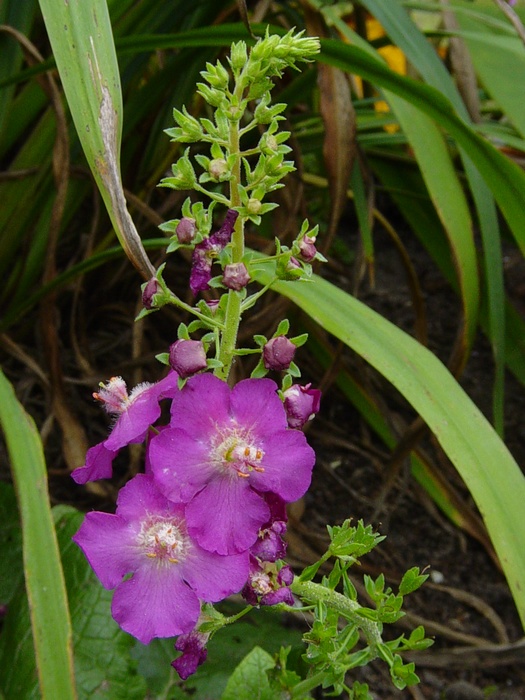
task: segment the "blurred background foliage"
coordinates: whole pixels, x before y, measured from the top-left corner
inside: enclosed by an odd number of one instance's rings
[[[519,461],[524,457],[516,406],[523,406],[525,327],[523,297],[525,117],[522,94],[525,83],[525,7],[498,0],[400,1],[255,0],[246,4],[253,34],[296,27],[323,39],[320,63],[280,79],[273,99],[289,103],[286,115],[297,170],[275,197],[281,206],[266,217],[261,229],[248,231],[248,245],[263,251],[277,234],[286,242],[294,239],[303,217],[321,225],[318,246],[330,262],[318,273],[374,307],[376,281],[396,259],[397,284],[405,290],[405,313],[392,312],[392,320],[436,353],[460,382],[476,359],[471,350],[482,334],[488,353],[472,395]],[[86,447],[104,436],[106,425],[88,397],[95,385],[118,371],[132,384],[160,372],[153,357],[173,341],[176,324],[184,318],[175,312],[133,323],[140,306],[140,277],[125,258],[79,142],[58,77],[37,0],[4,0],[0,7],[0,271],[0,360],[28,411],[35,417],[45,448],[54,502],[110,505],[116,492],[111,484],[94,484],[80,497],[69,484],[69,471],[83,463]],[[220,57],[233,39],[251,41],[243,18],[245,3],[228,0],[108,0],[119,66],[123,100],[121,172],[129,210],[154,266],[163,261],[159,224],[178,215],[185,194],[156,188],[181,151],[162,132],[172,125],[172,110],[185,105],[193,115],[203,116],[207,107],[193,90],[206,63]],[[303,316],[289,308],[297,326],[304,326],[313,337],[304,374],[333,396],[336,388],[388,451],[375,513],[381,512],[408,455],[413,476],[449,518],[476,539],[497,559],[481,518],[442,461],[443,457],[420,449],[426,426],[397,398],[383,398],[383,388],[358,359]],[[246,325],[244,333],[273,332],[277,304],[286,307],[286,299],[272,297]],[[174,289],[187,300],[188,261],[171,259],[166,272]],[[447,290],[445,312],[433,304],[431,286],[420,276],[422,259],[426,277]],[[138,455],[131,451],[131,460],[120,466],[121,482],[137,469]],[[514,400],[507,403],[505,389],[511,383]],[[378,311],[388,317],[389,305],[383,300]],[[445,332],[433,319],[446,317]]]

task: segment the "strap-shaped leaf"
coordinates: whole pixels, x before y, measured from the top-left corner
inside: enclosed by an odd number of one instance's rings
[[[31,621],[40,686],[42,697],[47,700],[72,700],[76,698],[71,641],[71,628],[65,586],[47,488],[47,475],[41,441],[33,421],[19,403],[9,382],[0,370],[0,419],[6,439],[18,501],[23,531],[23,553],[26,588],[30,606]]]
[[[62,3],[51,0],[39,0],[51,44],[70,110],[85,154],[102,195],[119,240],[129,258],[144,277],[148,278],[154,275],[154,269],[149,260],[127,209],[120,174],[120,154],[123,111],[119,72],[106,0],[68,0]]]

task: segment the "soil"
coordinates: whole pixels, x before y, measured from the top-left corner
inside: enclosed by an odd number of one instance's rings
[[[364,560],[354,579],[358,587],[364,573],[384,573],[393,588],[407,569],[413,566],[428,567],[429,582],[406,599],[407,616],[394,633],[423,624],[436,643],[429,651],[413,656],[422,683],[416,688],[394,691],[385,665],[377,663],[356,672],[355,679],[368,683],[376,699],[474,700],[487,697],[497,700],[525,698],[525,676],[523,631],[506,582],[490,552],[482,526],[475,519],[476,511],[460,478],[429,434],[422,435],[417,444],[431,463],[454,488],[479,531],[477,538],[456,527],[441,513],[411,475],[405,459],[397,469],[390,465],[390,454],[340,392],[334,380],[338,372],[324,375],[317,362],[304,351],[304,376],[325,387],[321,414],[311,425],[307,435],[319,455],[312,487],[305,499],[291,510],[289,559],[297,568],[310,563],[326,546],[326,524],[337,524],[349,517],[373,524],[387,539]],[[82,289],[68,289],[58,300],[61,372],[71,418],[76,415],[90,445],[101,440],[108,429],[99,409],[90,398],[98,383],[119,372],[132,384],[145,379],[154,380],[161,371],[153,356],[173,342],[172,330],[181,319],[168,311],[159,324],[157,314],[134,326],[132,320],[139,309],[138,278],[127,263],[119,267],[112,264],[86,276]],[[95,486],[91,491],[73,486],[59,430],[51,416],[48,389],[22,356],[13,352],[4,358],[6,370],[27,410],[36,418],[45,439],[53,500],[85,508],[112,509],[116,490],[115,484]],[[379,230],[376,235],[375,285],[361,281],[358,297],[411,334],[415,318],[401,262],[389,238]],[[405,240],[427,303],[429,347],[445,362],[452,347],[458,323],[456,298],[416,240],[407,235]],[[416,415],[392,387],[349,350],[342,351],[328,339],[339,368],[359,377],[379,403],[397,435],[402,436]],[[480,335],[461,379],[462,386],[489,418],[493,369],[489,343]],[[520,464],[525,464],[525,431],[520,423],[525,401],[524,389],[509,375],[506,384],[506,431],[509,447]],[[523,306],[523,271],[510,248],[507,257],[507,279],[511,296]],[[45,366],[45,350],[41,334],[28,330],[16,340],[41,366]],[[350,291],[353,283],[343,265],[332,260],[324,272]],[[117,481],[127,479],[141,461],[133,450],[130,461],[117,462]],[[185,263],[173,271],[174,284],[183,297],[188,271]],[[270,330],[279,309],[268,305],[260,317]],[[292,321],[300,326],[306,321],[299,315]]]

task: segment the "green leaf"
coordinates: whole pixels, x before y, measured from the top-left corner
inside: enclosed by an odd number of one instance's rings
[[[109,15],[106,0],[92,0],[88,3],[78,0],[69,0],[57,3],[53,0],[40,0],[40,5],[66,97],[81,144],[102,196],[120,242],[129,258],[146,279],[153,276],[155,271],[144,249],[127,209],[120,174],[120,156],[123,108],[119,73]]]
[[[363,357],[392,383],[424,419],[465,482],[480,511],[499,557],[522,621],[525,627],[525,599],[522,583],[525,579],[525,523],[520,515],[525,501],[525,478],[512,456],[486,419],[439,360],[429,351],[408,335],[362,303],[323,279],[313,275],[311,284],[276,282],[272,288],[295,302],[316,322]],[[257,270],[256,277],[262,285],[271,280],[269,272]]]
[[[47,474],[41,441],[33,421],[18,401],[10,384],[0,370],[0,421],[5,435],[19,507],[23,537],[23,553],[26,589],[30,605],[31,623],[38,676],[42,697],[52,700],[56,698],[76,698],[74,677],[70,622],[65,587],[47,489]]]
[[[273,657],[257,645],[243,660],[235,670],[229,681],[223,694],[221,700],[277,700],[273,690],[271,689],[267,673],[270,669],[274,668],[275,664]]]

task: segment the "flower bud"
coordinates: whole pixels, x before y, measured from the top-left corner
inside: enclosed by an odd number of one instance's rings
[[[183,217],[180,221],[176,228],[175,232],[179,243],[184,244],[188,244],[192,241],[195,236],[196,230],[196,224],[194,219],[187,217]]]
[[[296,346],[285,336],[278,336],[267,342],[263,349],[263,362],[266,369],[271,370],[282,371],[288,369],[294,357],[296,350]]]
[[[222,281],[227,288],[237,291],[239,291],[245,287],[251,279],[245,264],[241,262],[237,263],[233,263],[225,265]]]
[[[180,377],[184,379],[206,368],[206,355],[202,341],[193,340],[179,339],[170,346],[169,357],[169,362],[172,369],[177,372]]]
[[[219,180],[228,173],[228,166],[226,160],[221,158],[211,160],[208,167],[208,171],[211,177],[216,180]]]
[[[159,281],[156,277],[152,277],[146,284],[143,289],[142,296],[142,302],[145,309],[150,310],[155,309],[154,296],[162,291]]]
[[[246,208],[250,215],[258,215],[260,212],[262,207],[262,203],[259,199],[255,198],[250,198],[247,203]]]
[[[321,391],[317,389],[311,389],[311,383],[304,386],[293,385],[283,393],[284,397],[284,407],[287,415],[288,425],[291,428],[301,429],[307,421],[311,420],[319,410],[320,405]]]
[[[310,263],[315,257],[317,250],[315,245],[316,237],[304,236],[299,243],[299,250],[300,256],[304,262]]]

